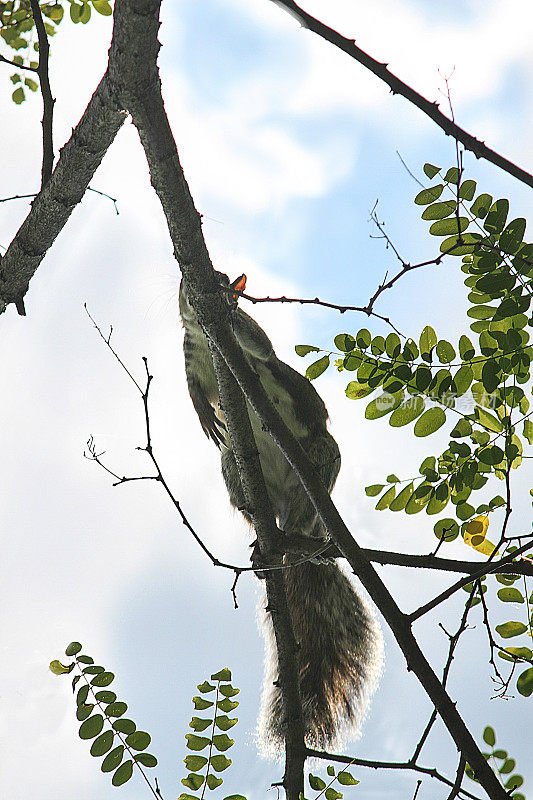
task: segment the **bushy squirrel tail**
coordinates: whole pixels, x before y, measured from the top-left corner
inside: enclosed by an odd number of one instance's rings
[[[338,744],[346,737],[356,735],[370,697],[377,684],[382,669],[383,649],[381,630],[372,610],[358,594],[349,580],[336,564],[307,562],[287,569],[285,573],[289,606],[296,638],[299,645],[300,688],[307,746],[321,749]],[[286,724],[284,720],[280,688],[276,684],[278,671],[270,619],[268,620],[266,679],[264,688],[260,726],[262,737],[267,750],[279,750],[284,743]]]

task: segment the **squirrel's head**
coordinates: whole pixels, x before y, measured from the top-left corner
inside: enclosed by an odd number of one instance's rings
[[[215,271],[215,275],[219,285],[222,289],[221,294],[232,310],[236,308],[238,303],[238,295],[233,293],[233,291],[241,292],[244,291],[246,284],[246,275],[241,275],[231,282],[226,274],[221,272]],[[196,314],[190,305],[185,287],[185,283],[183,278],[180,285],[179,302],[180,314],[185,323],[189,321],[196,321]]]

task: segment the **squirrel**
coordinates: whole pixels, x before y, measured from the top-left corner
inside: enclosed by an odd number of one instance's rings
[[[335,746],[348,732],[356,733],[381,672],[383,655],[381,630],[373,612],[335,562],[304,560],[300,557],[294,565],[286,554],[284,570],[288,602],[298,649],[300,691],[307,746],[321,748]],[[228,276],[218,271],[217,277],[229,306],[233,330],[246,358],[258,375],[269,398],[315,465],[325,487],[331,493],[340,468],[340,453],[337,443],[327,429],[328,414],[323,400],[308,379],[277,358],[269,338],[256,321],[237,306],[237,297],[230,289],[242,291],[246,281],[244,274],[231,283]],[[220,449],[223,476],[231,504],[242,512],[249,522],[240,478],[220,407],[217,383],[207,339],[189,302],[182,281],[179,299],[180,312],[185,330],[184,347],[186,378],[190,395],[204,432]],[[299,537],[318,537],[319,542],[327,544],[326,534],[314,507],[290,464],[248,403],[251,422],[269,497],[281,532]],[[285,740],[281,691],[277,683],[277,663],[270,619],[266,626],[267,660],[259,728],[267,749],[279,751]]]

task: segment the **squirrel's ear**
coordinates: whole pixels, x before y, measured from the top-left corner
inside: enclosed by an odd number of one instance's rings
[[[246,286],[247,276],[243,274],[235,279],[230,285],[233,289],[239,292],[243,292]]]

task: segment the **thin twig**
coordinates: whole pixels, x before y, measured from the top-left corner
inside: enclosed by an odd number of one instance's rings
[[[510,564],[517,556],[524,552],[533,548],[533,541],[529,542],[501,559],[499,562],[487,562],[469,576],[461,579],[427,603],[422,606],[407,616],[410,622],[414,622],[422,616],[427,613],[446,600],[468,583],[490,573],[499,572],[501,567],[506,564]]]
[[[43,102],[43,116],[42,120],[43,142],[42,177],[41,188],[45,186],[52,174],[54,158],[53,145],[53,110],[55,101],[52,96],[49,77],[49,43],[41,11],[38,0],[30,0],[32,12],[38,36],[39,50],[39,60],[37,69]]]
[[[343,51],[364,66],[389,86],[393,94],[400,94],[434,121],[445,133],[461,143],[466,149],[474,153],[475,157],[485,159],[527,185],[533,187],[533,176],[515,164],[488,147],[482,142],[457,125],[439,110],[438,103],[429,101],[389,71],[387,64],[378,61],[355,45],[355,40],[346,38],[307,13],[291,0],[271,0],[277,5],[289,11],[303,26]]]
[[[427,775],[451,787],[454,785],[452,781],[440,773],[434,768],[425,767],[408,762],[381,761],[364,759],[316,750],[307,747],[306,753],[308,757],[334,761],[347,764],[352,763],[356,766],[378,769],[403,770],[416,772]],[[461,792],[466,797],[472,800],[480,800],[479,797],[461,788]]]
[[[2,62],[12,66],[18,69],[29,71],[36,73],[38,71],[37,68],[16,63],[16,62],[8,59],[1,55],[0,56],[0,62]]]

